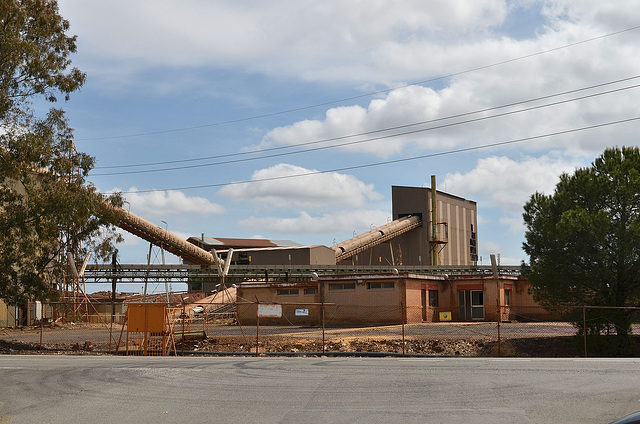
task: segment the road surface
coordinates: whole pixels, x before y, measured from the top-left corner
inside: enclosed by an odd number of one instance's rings
[[[608,423],[627,414],[640,410],[640,361],[636,359],[562,359],[424,358],[261,358],[64,356],[0,356],[0,423],[108,423],[125,422],[148,423],[191,423],[212,422],[235,423],[437,423],[455,424],[482,423]]]

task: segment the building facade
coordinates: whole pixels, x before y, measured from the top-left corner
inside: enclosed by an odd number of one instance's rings
[[[519,319],[518,312],[528,308],[527,319],[549,319],[550,315],[534,302],[528,281],[520,276],[508,275],[499,275],[497,279],[491,275],[463,275],[453,276],[405,273],[395,274],[342,275],[320,277],[315,281],[270,283],[262,282],[241,283],[237,288],[237,307],[238,321],[242,324],[254,325],[258,319],[258,305],[279,305],[281,316],[260,317],[260,323],[266,325],[321,325],[323,321],[327,325],[370,325],[454,321],[464,322],[477,321],[507,321]]]

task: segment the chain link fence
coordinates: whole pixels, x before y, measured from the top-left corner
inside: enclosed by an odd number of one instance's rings
[[[235,303],[191,303],[183,301],[167,304],[164,327],[136,341],[137,347],[126,354],[138,354],[151,345],[152,337],[162,337],[167,354],[189,355],[196,354],[229,355],[358,355],[387,356],[420,355],[475,356],[499,355],[552,357],[597,356],[639,356],[640,308],[609,308],[588,306],[558,309],[546,309],[542,307],[484,306],[483,316],[499,318],[491,320],[454,321],[457,311],[441,311],[436,308],[381,307],[364,305]],[[81,352],[88,351],[105,353],[126,352],[127,334],[134,334],[127,320],[127,303],[102,302],[98,304],[71,307],[67,304],[48,304],[34,313],[33,325],[0,327],[0,340],[21,344],[31,351]]]

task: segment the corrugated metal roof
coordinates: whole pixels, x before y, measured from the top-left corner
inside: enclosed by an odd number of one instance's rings
[[[276,240],[264,239],[242,238],[204,237],[204,239],[200,237],[190,237],[188,241],[202,245],[203,244],[207,247],[215,248],[217,249],[221,247],[234,248],[258,248],[281,247],[288,247],[301,246],[300,244],[290,240]]]
[[[323,245],[296,245],[294,246],[286,246],[264,247],[254,247],[242,248],[234,249],[234,253],[241,252],[269,251],[280,251],[295,250],[314,249],[318,248],[331,249]],[[222,254],[228,251],[227,249],[221,249],[217,252]]]

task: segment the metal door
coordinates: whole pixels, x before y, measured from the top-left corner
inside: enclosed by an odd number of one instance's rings
[[[484,319],[484,306],[483,291],[479,290],[471,290],[471,319]]]
[[[468,321],[478,319],[484,319],[484,298],[482,290],[458,290],[458,316],[460,321]]]

